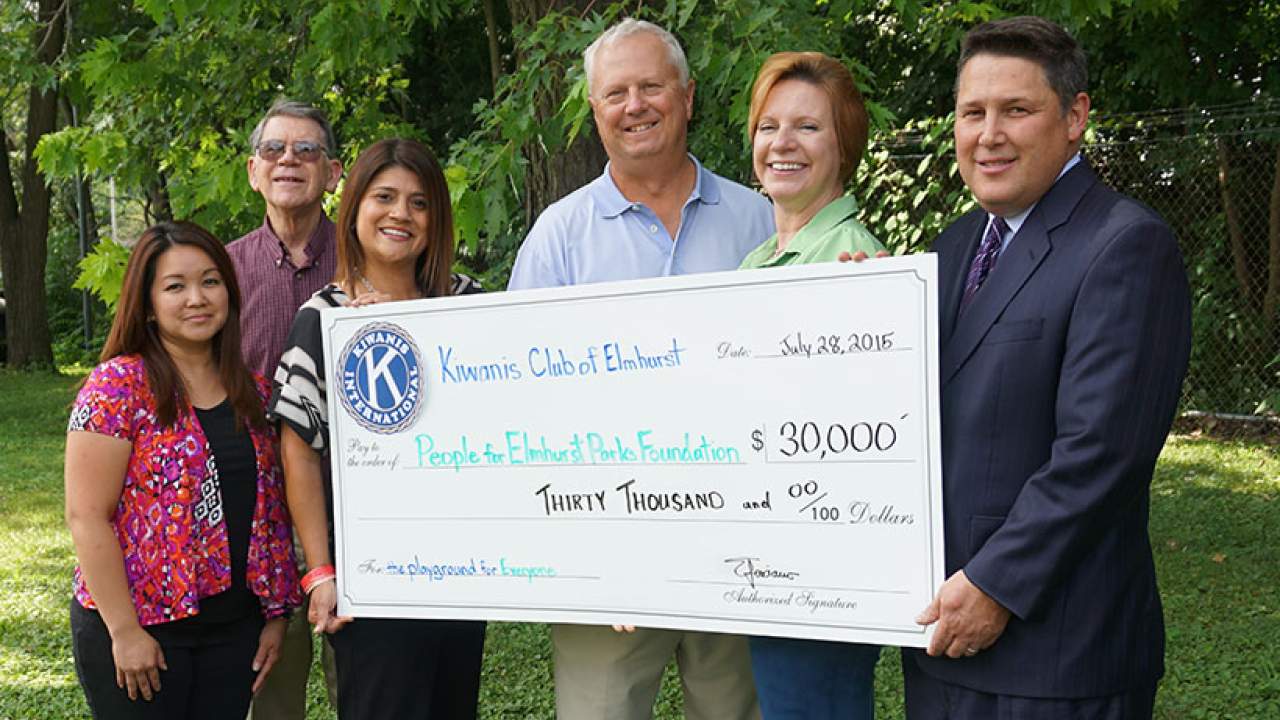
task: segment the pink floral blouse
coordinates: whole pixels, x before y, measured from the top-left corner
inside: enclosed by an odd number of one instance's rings
[[[113,358],[97,366],[81,389],[72,410],[67,432],[88,431],[127,440],[132,443],[122,494],[111,520],[122,549],[127,581],[140,624],[146,626],[198,615],[200,600],[231,587],[231,561],[215,465],[204,433],[190,407],[180,411],[175,424],[165,427],[157,426],[155,401],[148,384],[143,359],[135,354]],[[260,598],[265,618],[279,617],[302,602],[293,551],[291,525],[285,503],[283,477],[278,458],[278,439],[274,430],[250,430],[256,452],[257,494],[248,548],[247,587]],[[86,608],[96,607],[77,565],[74,576],[74,597]],[[257,390],[264,403],[270,394],[270,383],[255,375]]]

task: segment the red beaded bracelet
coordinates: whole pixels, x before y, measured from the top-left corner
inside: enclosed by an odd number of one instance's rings
[[[302,578],[301,583],[304,593],[309,594],[317,586],[326,582],[336,580],[336,572],[333,565],[322,565],[309,570]]]

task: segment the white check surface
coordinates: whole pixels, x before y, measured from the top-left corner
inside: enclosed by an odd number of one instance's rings
[[[932,598],[943,579],[935,258],[923,255],[847,265],[830,264],[473,296],[323,311],[331,425],[340,613],[364,617],[436,617],[650,626],[924,646],[929,634],[912,620]],[[373,322],[402,329],[418,348],[418,384],[396,388],[396,362],[385,353],[343,366],[343,349]],[[416,396],[420,405],[409,426],[388,435],[364,428],[340,399],[345,383],[382,397],[393,414]],[[344,380],[343,367],[366,369]]]

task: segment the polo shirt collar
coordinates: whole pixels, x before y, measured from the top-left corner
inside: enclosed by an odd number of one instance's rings
[[[824,235],[851,216],[856,215],[858,210],[855,198],[850,195],[844,195],[831,202],[820,210],[797,234],[792,243],[801,236],[815,235]]]
[[[820,239],[848,218],[856,215],[858,210],[855,198],[849,194],[838,198],[825,206],[791,238],[784,250],[776,255],[771,255],[770,264],[778,264],[782,259],[792,255],[799,255],[812,240]],[[772,246],[769,250],[771,254],[776,249],[777,237],[775,232]]]
[[[606,218],[614,218],[631,209],[634,204],[623,195],[612,178],[610,172],[611,162],[606,164],[604,173],[590,184],[589,192],[600,215]],[[695,186],[686,203],[697,201],[708,204],[718,204],[720,200],[720,191],[709,171],[705,170],[698,160],[692,154],[688,154],[689,159],[695,164]]]

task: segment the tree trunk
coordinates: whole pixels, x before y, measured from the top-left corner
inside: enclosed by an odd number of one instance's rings
[[[52,366],[53,359],[47,313],[44,278],[47,255],[47,239],[52,191],[38,171],[34,150],[40,138],[57,128],[57,88],[42,88],[34,83],[30,89],[21,175],[22,199],[19,206],[7,153],[0,153],[0,269],[5,279],[6,321],[8,364],[13,367]],[[40,0],[37,11],[38,21],[33,40],[36,45],[37,61],[48,66],[54,63],[62,49],[65,17],[61,0]],[[7,138],[0,127],[0,147],[7,147]]]
[[[503,69],[501,65],[498,37],[498,31],[494,8],[493,0],[483,0],[483,11],[485,19],[488,52],[491,75],[491,86],[492,96],[496,98],[498,91],[498,85]]]
[[[1226,140],[1220,138],[1216,141],[1218,169],[1218,180],[1226,223],[1229,246],[1231,251],[1233,271],[1244,305],[1250,308],[1258,308],[1261,300],[1249,266],[1248,248],[1245,231],[1230,186],[1230,157]]]
[[[173,220],[173,216],[167,188],[167,178],[163,172],[159,172],[153,184],[148,188],[144,203],[144,216],[148,225]]]
[[[1267,285],[1263,306],[1265,328],[1268,330],[1268,338],[1275,342],[1279,339],[1277,329],[1280,324],[1280,142],[1277,142],[1275,169],[1269,204],[1268,261]]]
[[[524,192],[524,205],[526,212],[526,227],[530,227],[539,214],[550,204],[594,179],[601,173],[607,158],[595,132],[581,132],[570,147],[551,153],[539,143],[532,143],[524,150],[528,164]],[[584,12],[594,4],[594,0],[508,0],[513,28],[530,27],[551,10],[575,10]],[[557,112],[564,98],[564,83],[550,83],[550,89],[538,98],[533,109],[537,122],[542,123]],[[580,62],[579,57],[573,57],[571,62]],[[523,62],[525,58],[517,57],[517,62]]]
[[[96,212],[96,205],[93,199],[93,180],[89,177],[84,177],[85,189],[85,215],[87,231],[87,237],[90,248],[97,244],[101,237],[101,227],[98,220]]]

